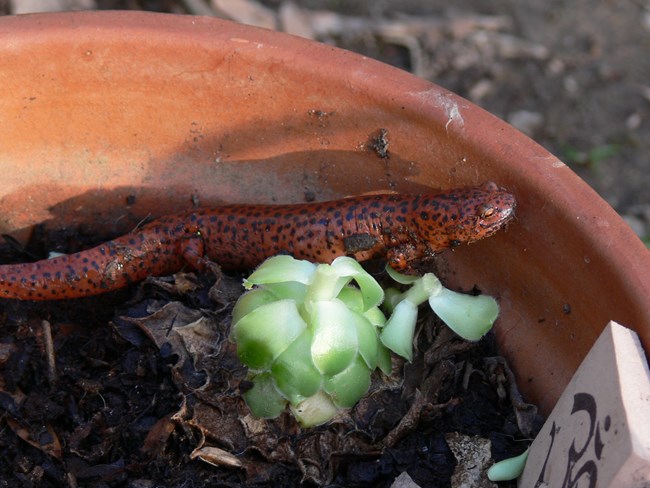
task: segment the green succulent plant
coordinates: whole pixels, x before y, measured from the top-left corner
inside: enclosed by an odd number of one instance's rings
[[[248,368],[253,387],[243,395],[255,416],[270,418],[280,415],[289,403],[292,412],[302,425],[307,427],[327,422],[342,409],[352,407],[369,389],[372,372],[378,368],[387,376],[392,371],[391,351],[411,361],[413,352],[413,338],[419,305],[428,301],[433,310],[457,333],[468,340],[477,340],[489,330],[498,313],[497,303],[491,297],[463,295],[444,288],[432,273],[417,279],[390,271],[390,275],[399,283],[411,286],[405,293],[390,289],[385,292],[376,280],[354,259],[340,256],[330,264],[316,264],[286,256],[276,256],[267,260],[243,282],[247,291],[234,306],[230,339],[237,344],[237,356]],[[391,316],[388,320],[380,307],[381,303]]]
[[[521,454],[514,457],[505,459],[496,463],[490,467],[487,473],[488,479],[495,482],[502,481],[508,481],[516,479],[523,473],[529,453],[529,449],[527,449]]]

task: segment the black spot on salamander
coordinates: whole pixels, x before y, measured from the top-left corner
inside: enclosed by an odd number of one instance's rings
[[[346,252],[351,253],[356,253],[361,251],[365,251],[371,249],[380,242],[379,241],[378,238],[367,233],[359,233],[344,237],[343,241]]]

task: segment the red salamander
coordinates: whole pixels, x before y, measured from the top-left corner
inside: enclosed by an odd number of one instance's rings
[[[90,296],[121,288],[150,276],[160,276],[174,273],[186,266],[201,270],[211,260],[226,269],[252,269],[269,257],[282,253],[317,262],[330,262],[337,256],[348,255],[360,260],[383,257],[397,270],[406,270],[411,262],[463,243],[470,243],[492,235],[513,217],[515,206],[515,197],[491,182],[478,187],[458,189],[432,194],[417,195],[383,194],[354,197],[326,202],[283,205],[231,205],[185,212],[158,219],[128,234],[85,251],[31,263],[0,266],[0,297],[25,300],[50,300]]]

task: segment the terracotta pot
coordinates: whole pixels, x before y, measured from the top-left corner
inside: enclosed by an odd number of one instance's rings
[[[493,180],[515,192],[519,202],[516,222],[498,236],[445,254],[447,284],[464,290],[476,285],[483,291],[499,297],[503,312],[495,330],[502,349],[513,365],[524,393],[547,413],[608,320],[613,319],[636,330],[650,351],[650,254],[615,212],[563,163],[511,127],[463,99],[431,83],[350,52],[280,34],[213,19],[140,13],[94,12],[0,18],[0,116],[3,120],[0,153],[3,181],[0,191],[1,231],[24,239],[33,225],[42,222],[58,227],[83,224],[104,236],[125,232],[146,214],[158,215],[191,207],[196,200],[203,205],[231,202],[298,202],[309,198],[324,199],[385,188],[408,192],[468,185]],[[390,157],[384,160],[370,147],[382,129],[387,131]]]

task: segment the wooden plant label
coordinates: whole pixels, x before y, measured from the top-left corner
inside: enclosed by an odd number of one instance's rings
[[[650,374],[644,352],[636,333],[614,322],[610,322],[580,366],[530,448],[527,463],[518,483],[521,488],[563,488],[578,487],[601,488],[650,487]]]

